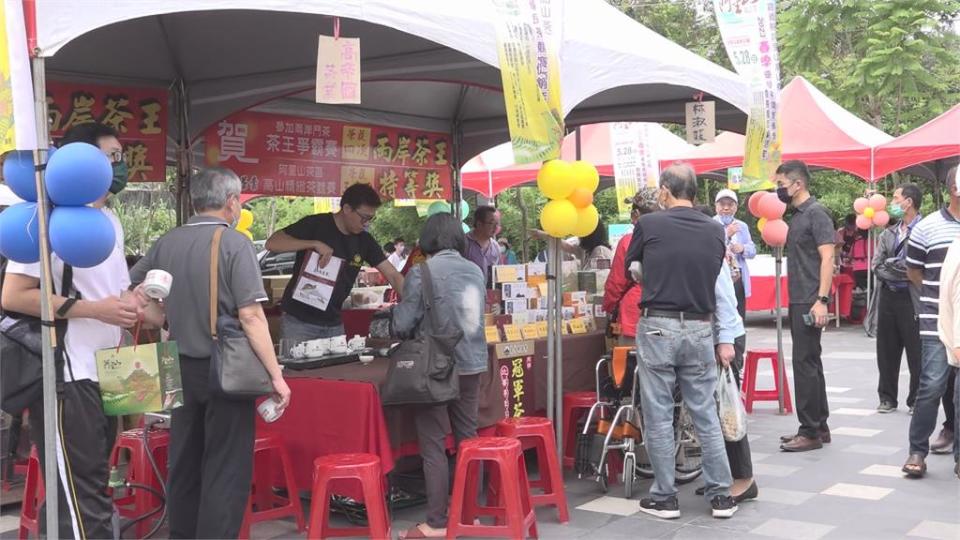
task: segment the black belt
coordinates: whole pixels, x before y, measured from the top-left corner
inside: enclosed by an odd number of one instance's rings
[[[694,313],[653,309],[643,309],[642,313],[642,317],[666,318],[678,320],[682,321],[686,320],[699,321],[711,321],[713,317],[713,314]]]

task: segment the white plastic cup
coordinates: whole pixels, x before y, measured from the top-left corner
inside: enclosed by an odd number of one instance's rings
[[[143,285],[144,293],[151,298],[159,300],[165,299],[169,295],[172,284],[173,278],[171,274],[163,270],[158,269],[154,269],[147,272]]]
[[[270,423],[274,422],[282,416],[282,411],[278,409],[279,404],[272,398],[266,398],[257,408],[258,412],[265,422]]]

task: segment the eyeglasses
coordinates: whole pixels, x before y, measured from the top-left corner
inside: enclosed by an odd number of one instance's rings
[[[355,209],[351,208],[353,212],[357,214],[360,218],[362,223],[365,224],[370,222],[374,220],[376,214],[365,214]]]
[[[111,163],[118,163],[124,161],[124,156],[122,150],[114,150],[107,153],[106,154],[109,159]]]

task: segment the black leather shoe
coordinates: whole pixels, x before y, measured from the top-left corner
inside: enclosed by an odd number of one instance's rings
[[[748,500],[752,500],[758,498],[758,488],[756,483],[754,480],[748,488],[748,489],[739,495],[734,496],[734,502],[739,503]]]
[[[819,430],[819,438],[821,443],[826,444],[831,443],[831,436],[829,428]],[[780,437],[780,443],[787,443],[791,441],[799,435],[799,433],[788,435],[784,435]]]

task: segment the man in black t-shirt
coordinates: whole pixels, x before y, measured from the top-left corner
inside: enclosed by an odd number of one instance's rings
[[[320,214],[308,216],[272,235],[266,242],[266,249],[273,252],[297,252],[293,275],[285,290],[281,305],[283,312],[283,338],[299,342],[345,334],[339,310],[352,288],[363,263],[377,268],[399,294],[403,286],[403,278],[393,265],[388,262],[379,244],[366,230],[366,225],[373,220],[381,202],[375,190],[367,184],[354,184],[344,191],[340,199],[341,210],[334,214]]]

